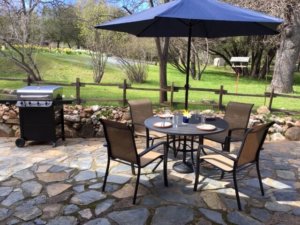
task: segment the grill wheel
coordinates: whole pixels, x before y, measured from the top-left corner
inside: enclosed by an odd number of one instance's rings
[[[24,147],[25,143],[25,140],[23,138],[20,138],[16,139],[15,143],[17,147]]]

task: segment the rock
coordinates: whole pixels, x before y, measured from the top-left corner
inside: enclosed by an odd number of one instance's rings
[[[69,184],[55,183],[54,184],[48,185],[46,189],[49,196],[50,197],[57,195],[63,192],[72,186],[72,185]]]
[[[69,216],[59,216],[61,217],[57,217],[51,220],[46,224],[48,225],[77,225],[78,223],[77,219],[75,217]]]
[[[276,202],[266,202],[265,207],[266,208],[271,211],[282,212],[287,212],[291,210],[292,209],[291,206],[280,204]]]
[[[80,209],[77,205],[71,204],[66,206],[65,207],[63,211],[64,215],[69,215],[76,212],[80,210]]]
[[[273,126],[274,132],[277,133],[283,133],[283,127],[275,123]]]
[[[271,135],[270,136],[271,141],[284,141],[285,139],[285,137],[280,133],[275,133]]]
[[[261,106],[257,109],[257,113],[260,114],[270,114],[270,111],[267,106]]]
[[[24,182],[21,186],[22,189],[25,196],[28,196],[33,197],[39,195],[42,189],[42,185],[39,183],[35,181],[26,181],[28,182]]]
[[[61,204],[50,204],[43,207],[43,213],[42,218],[44,219],[48,219],[56,217],[59,213],[61,208],[62,208],[63,205]]]
[[[92,218],[93,214],[92,216],[92,213],[90,209],[85,209],[83,210],[82,210],[78,212],[81,217],[85,219],[89,219]]]
[[[37,175],[38,179],[44,182],[48,183],[53,182],[62,181],[66,180],[69,176],[68,173],[64,172],[55,173],[51,173],[45,172],[47,173],[38,173]]]
[[[298,120],[295,122],[295,126],[300,127],[300,120]]]
[[[19,201],[24,199],[24,197],[22,191],[15,191],[11,193],[10,193],[5,200],[4,200],[0,203],[5,206],[9,206],[8,207]]]
[[[9,137],[13,136],[13,131],[8,125],[1,123],[0,124],[0,137]]]
[[[27,169],[20,171],[14,174],[13,177],[15,177],[23,181],[31,180],[31,179],[35,178],[35,177],[32,171],[31,171]]]
[[[226,208],[226,207],[217,193],[213,192],[203,192],[202,191],[201,196],[206,204],[210,207],[208,208],[220,210],[225,210]]]
[[[218,224],[226,224],[222,217],[222,214],[216,211],[211,210],[203,208],[199,208],[199,211],[205,215],[205,217],[206,217],[212,221]]]
[[[276,172],[277,176],[283,179],[292,180],[296,180],[296,178],[294,172],[286,170],[276,170]]]
[[[173,224],[179,225],[183,225],[191,223],[193,220],[194,214],[192,209],[187,207],[179,206],[164,206],[156,209],[152,220],[151,225],[158,225],[162,224],[167,225],[175,225]]]
[[[65,121],[74,122],[80,122],[80,115],[64,115],[64,119]]]
[[[74,186],[73,189],[75,191],[79,193],[84,191],[85,190],[84,185],[76,185],[78,186]]]
[[[91,108],[92,111],[95,112],[99,110],[100,110],[100,106],[98,105],[93,105]]]
[[[96,191],[92,190],[90,191],[89,191],[77,194],[76,195],[72,197],[70,202],[79,205],[88,205],[99,200],[106,198],[106,195],[101,192]]]
[[[11,210],[4,208],[0,208],[0,221],[2,221],[10,216],[12,212]]]
[[[286,132],[285,133],[285,137],[290,140],[293,141],[300,141],[300,126],[298,127],[299,126],[295,127],[288,128]]]
[[[85,225],[110,225],[110,222],[105,218],[98,218],[93,220],[92,220],[84,224]]]
[[[271,218],[271,214],[265,209],[257,208],[251,208],[251,216],[261,221],[261,222],[265,222],[269,220]]]
[[[13,188],[11,187],[0,187],[0,197],[4,197],[8,195],[12,192]]]
[[[79,134],[79,136],[85,138],[89,138],[94,137],[94,125],[92,124],[84,124],[81,128]]]
[[[105,200],[104,202],[99,203],[96,207],[95,211],[95,215],[98,216],[102,213],[104,212],[112,206],[115,201],[116,200],[111,199],[107,199],[109,200]]]
[[[233,212],[232,212],[227,215],[228,221],[234,224],[253,225],[262,225],[262,223],[248,216],[241,212],[235,211]]]
[[[113,220],[118,224],[127,225],[144,225],[147,220],[149,216],[149,211],[145,208],[137,208],[139,209],[134,209],[123,211],[115,211],[111,213],[108,214],[108,217]],[[160,224],[164,224],[163,222]]]
[[[92,179],[96,178],[96,172],[94,171],[87,170],[85,171],[80,171],[79,174],[78,174],[73,178],[77,181],[83,181]]]
[[[17,217],[25,221],[28,221],[36,218],[41,215],[42,215],[42,212],[38,207],[34,206],[29,206],[26,204],[24,205],[19,206],[16,208],[16,212],[13,214]]]

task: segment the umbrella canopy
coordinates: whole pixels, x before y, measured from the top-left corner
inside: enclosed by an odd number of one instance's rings
[[[116,31],[125,32],[141,37],[188,37],[187,73],[186,78],[185,108],[188,108],[189,71],[190,59],[190,53],[191,37],[205,37],[210,38],[234,36],[263,35],[273,35],[278,33],[276,29],[279,24],[283,22],[281,19],[270,16],[251,10],[245,9],[215,0],[176,0],[149,9],[139,13],[117,19],[95,26],[97,28]]]

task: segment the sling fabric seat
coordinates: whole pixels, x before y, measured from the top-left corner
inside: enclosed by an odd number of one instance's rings
[[[204,138],[221,144],[223,150],[229,152],[230,150],[230,143],[233,142],[237,142],[242,141],[243,137],[245,133],[245,128],[247,128],[253,104],[249,104],[233,102],[229,102],[227,106],[225,111],[224,120],[228,123],[229,127],[228,129],[222,132],[217,134],[209,135],[204,136]]]
[[[163,161],[163,168],[164,182],[165,186],[168,186],[167,173],[167,149],[166,142],[161,142],[154,145],[149,148],[143,149],[138,149],[137,150],[132,127],[122,123],[106,120],[101,119],[107,144],[107,149],[108,157],[106,170],[102,189],[103,193],[105,191],[106,183],[109,172],[110,164],[110,160],[114,160],[131,166],[133,175],[136,167],[138,170],[135,188],[133,200],[133,204],[136,204],[136,199],[138,188],[141,171],[141,168],[143,168],[155,161],[158,161],[157,165],[153,168],[153,173],[159,164]],[[160,146],[163,146],[164,152],[163,154],[152,150]]]
[[[269,129],[275,122],[271,122],[266,124],[260,125],[253,128],[247,130],[244,136],[241,147],[236,155],[227,153],[205,145],[200,145],[197,154],[196,162],[195,175],[194,191],[196,192],[199,180],[200,168],[200,162],[206,162],[218,168],[222,171],[221,180],[223,177],[225,172],[229,172],[233,174],[233,178],[238,208],[241,210],[241,206],[238,189],[237,181],[236,177],[236,173],[240,170],[247,168],[247,167],[255,164],[257,172],[259,183],[262,195],[264,195],[264,191],[259,168],[259,158],[261,149],[264,142]],[[202,148],[213,151],[215,153],[201,156],[200,155]]]

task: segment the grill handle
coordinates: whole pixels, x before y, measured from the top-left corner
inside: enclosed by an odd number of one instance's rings
[[[23,99],[31,99],[29,100],[37,99],[41,99],[48,98],[52,95],[20,95],[20,98]]]

